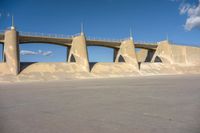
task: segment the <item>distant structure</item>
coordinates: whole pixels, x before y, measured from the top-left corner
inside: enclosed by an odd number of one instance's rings
[[[96,75],[137,75],[145,75],[168,74],[195,73],[200,73],[200,48],[197,47],[183,46],[171,44],[168,40],[155,43],[148,43],[134,42],[131,30],[129,39],[119,40],[111,40],[91,39],[86,37],[83,30],[83,25],[81,25],[81,33],[73,36],[55,35],[56,36],[49,35],[18,32],[14,25],[14,21],[12,18],[12,24],[11,28],[7,30],[0,33],[0,42],[3,46],[3,61],[5,62],[0,63],[0,75],[13,75],[18,76],[23,75],[27,75],[35,73],[46,73],[54,75],[54,74],[61,73],[77,74],[86,73]],[[54,44],[68,47],[67,62],[59,63],[21,63],[19,53],[19,44],[28,44],[30,43],[43,43]],[[87,46],[101,46],[106,47],[113,48],[114,52],[113,57],[113,63],[89,63],[88,57]],[[136,48],[141,49],[140,51],[136,51]]]

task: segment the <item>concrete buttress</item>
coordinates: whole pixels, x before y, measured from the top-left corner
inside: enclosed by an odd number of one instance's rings
[[[121,43],[120,48],[117,55],[115,62],[125,62],[127,64],[133,65],[134,67],[138,69],[139,67],[138,68],[138,63],[136,53],[134,44],[133,40],[129,39],[131,40],[126,40],[122,42]]]
[[[79,65],[80,65],[81,68],[87,72],[89,72],[89,63],[87,49],[85,36],[83,35],[78,36],[74,37],[72,42],[69,54],[68,62],[73,62]]]
[[[19,54],[18,37],[18,32],[14,29],[10,29],[12,30],[7,30],[5,33],[4,50],[6,63],[10,71],[13,75],[18,75],[18,74],[20,71],[20,67]]]

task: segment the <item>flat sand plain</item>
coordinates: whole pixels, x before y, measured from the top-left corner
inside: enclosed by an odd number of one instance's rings
[[[0,83],[0,133],[200,133],[200,75],[179,75],[177,76],[159,76],[145,77],[123,78],[97,79],[73,80],[67,81],[45,82],[21,83]]]

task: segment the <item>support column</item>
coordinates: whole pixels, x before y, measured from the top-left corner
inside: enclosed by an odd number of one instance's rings
[[[126,40],[121,43],[119,51],[117,56],[115,62],[124,62],[128,64],[132,65],[136,68],[138,69],[139,67],[138,68],[138,63],[137,59],[136,54],[134,43],[132,39],[128,40]]]
[[[68,62],[69,58],[70,51],[70,47],[67,47],[66,52],[66,62]]]
[[[113,62],[115,62],[118,52],[119,49],[114,48],[113,51]]]
[[[151,62],[161,62],[166,64],[170,64],[174,63],[172,61],[172,52],[170,44],[168,41],[168,40],[164,41],[160,42],[159,41],[158,46],[152,59]]]
[[[7,30],[5,33],[4,49],[5,57],[4,57],[8,66],[8,67],[10,71],[13,75],[18,75],[18,74],[20,71],[20,67],[19,54],[18,37],[18,32],[14,29],[10,29],[12,30]]]
[[[69,55],[68,62],[74,62],[84,69],[84,71],[89,72],[89,63],[87,50],[86,41],[84,34],[79,35],[81,36],[74,37],[72,42]]]

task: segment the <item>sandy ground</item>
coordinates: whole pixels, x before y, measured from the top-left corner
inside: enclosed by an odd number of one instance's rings
[[[74,81],[35,83],[26,83],[0,84],[0,133],[200,133],[200,75],[180,75],[178,76],[163,76],[145,77],[125,78],[103,79],[73,80]]]

